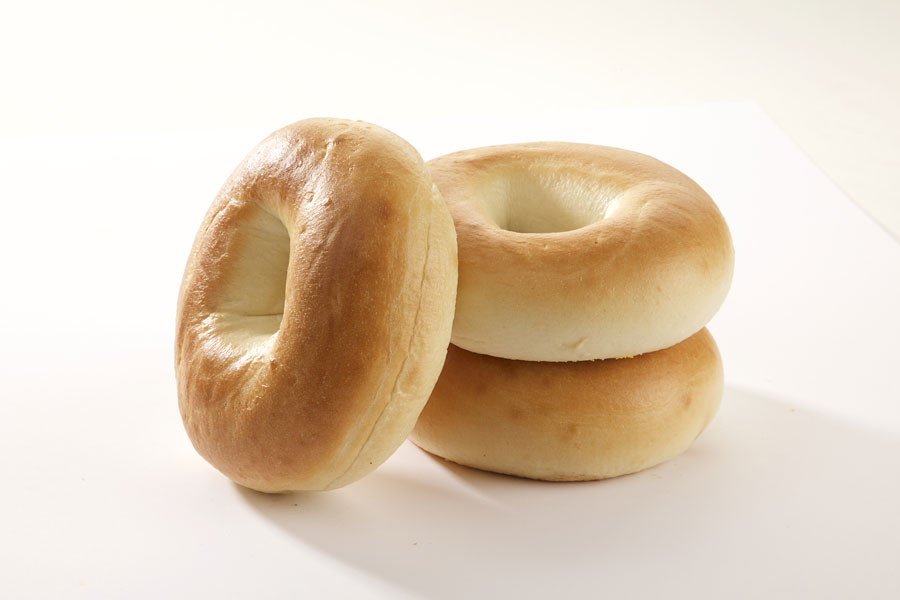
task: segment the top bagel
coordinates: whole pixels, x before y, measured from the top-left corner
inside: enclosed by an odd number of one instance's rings
[[[723,302],[732,278],[734,255],[729,229],[714,202],[694,181],[675,169],[649,156],[614,148],[568,143],[547,142],[488,147],[453,153],[428,162],[433,179],[447,203],[456,226],[459,256],[459,286],[452,343],[470,351],[504,358],[535,361],[575,361],[630,356],[670,347],[702,329]]]
[[[339,487],[360,478],[380,465],[408,436],[439,375],[449,341],[457,281],[455,233],[449,213],[416,150],[394,134],[367,123],[314,118],[291,125],[270,135],[243,161],[218,194],[201,227],[188,260],[179,297],[176,330],[176,368],[180,408],[186,430],[199,454],[237,483],[262,491],[317,490]]]

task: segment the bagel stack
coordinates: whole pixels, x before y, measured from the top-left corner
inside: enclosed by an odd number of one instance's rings
[[[440,377],[409,439],[423,449],[448,460],[475,468],[535,479],[562,481],[601,479],[639,471],[669,459],[684,451],[715,416],[723,392],[723,368],[716,344],[705,327],[725,299],[732,278],[734,251],[727,225],[712,199],[689,177],[649,156],[614,148],[568,143],[534,143],[471,149],[429,161],[432,179],[449,207],[457,232],[459,271],[457,302],[450,347]]]

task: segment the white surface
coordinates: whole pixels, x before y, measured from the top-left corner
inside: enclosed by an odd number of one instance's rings
[[[589,110],[612,106],[638,106],[750,100],[759,103],[847,193],[900,239],[900,34],[900,4],[895,0],[640,0],[617,2],[598,0],[421,2],[414,0],[257,1],[169,0],[135,4],[109,0],[6,2],[0,25],[0,64],[5,92],[0,97],[0,132],[42,132],[248,126],[272,129],[306,116],[334,116],[382,121],[392,115],[533,113],[548,110]]]
[[[720,598],[724,597],[897,598],[900,590],[900,396],[896,369],[900,361],[900,246],[843,197],[754,105],[738,104],[469,121],[453,119],[387,122],[429,157],[462,146],[529,139],[569,139],[623,146],[655,155],[690,174],[715,197],[732,228],[738,256],[733,292],[711,326],[726,363],[727,392],[719,416],[686,455],[635,476],[587,484],[548,484],[498,476],[444,464],[407,444],[372,476],[337,492],[270,497],[239,489],[194,454],[178,418],[172,363],[172,324],[178,282],[194,232],[219,185],[265,130],[1,139],[0,151],[5,183],[2,314],[6,315],[0,357],[4,387],[0,411],[0,476],[5,483],[0,502],[0,595],[17,598],[302,597],[564,597],[575,596]]]

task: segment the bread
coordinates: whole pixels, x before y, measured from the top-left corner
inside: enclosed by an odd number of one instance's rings
[[[332,489],[354,481],[376,468],[401,444],[411,430],[439,375],[449,341],[457,282],[456,242],[452,220],[418,152],[399,137],[371,124],[331,119],[312,119],[293,124],[272,134],[251,152],[220,190],[198,233],[186,267],[178,301],[175,356],[180,412],[193,446],[210,463],[238,484],[266,492]]]
[[[613,148],[580,144],[547,142],[478,148],[447,155],[428,162],[434,180],[448,204],[457,229],[459,256],[459,291],[451,343],[472,352],[526,361],[579,361],[641,354],[672,346],[700,330],[712,318],[726,296],[732,278],[734,255],[729,229],[714,202],[696,183],[675,169],[649,156]]]
[[[717,411],[723,391],[723,370],[716,344],[706,328],[671,348],[630,358],[562,363],[517,361],[475,354],[451,345],[441,376],[409,439],[426,451],[462,465],[529,478],[558,481],[602,479],[639,471],[674,457],[685,450],[705,428]]]

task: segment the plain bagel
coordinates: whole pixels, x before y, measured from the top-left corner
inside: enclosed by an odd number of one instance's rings
[[[448,205],[456,225],[459,251],[459,288],[452,343],[475,353],[529,361],[578,361],[635,355],[670,347],[700,330],[712,318],[727,294],[732,278],[734,255],[729,229],[714,202],[695,182],[677,170],[649,156],[619,149],[581,144],[548,142],[478,148],[443,156],[428,162],[433,178]]]
[[[441,376],[409,439],[428,452],[466,466],[523,477],[555,481],[567,481],[601,479],[639,471],[670,459],[685,450],[711,421],[719,406],[723,388],[723,370],[716,344],[706,328],[671,348],[632,358],[564,363],[516,361],[476,354],[451,346]]]
[[[202,224],[187,263],[178,302],[175,361],[180,409],[188,435],[199,453],[234,482],[262,491],[334,489],[360,478],[380,465],[407,438],[439,375],[449,341],[457,279],[456,241],[452,220],[417,151],[396,135],[367,123],[313,118],[281,129],[259,144],[236,170],[219,193]]]

